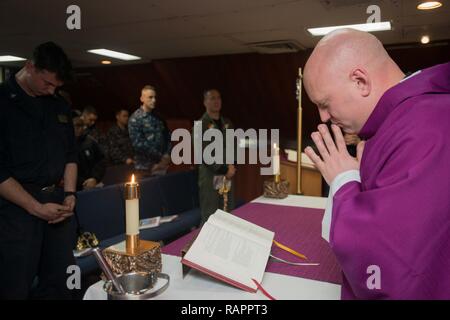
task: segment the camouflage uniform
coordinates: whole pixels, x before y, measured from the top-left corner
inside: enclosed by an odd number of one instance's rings
[[[125,164],[128,158],[133,158],[133,150],[127,127],[123,129],[116,124],[115,124],[108,130],[107,137],[108,155],[110,163],[116,165],[121,164]]]
[[[152,112],[145,112],[141,107],[130,116],[128,125],[130,138],[134,151],[135,168],[138,170],[150,170],[154,164],[159,163],[163,155],[170,154],[171,146],[170,133],[164,121]]]
[[[224,138],[224,153],[223,151],[224,159],[223,164],[216,164],[208,165],[204,163],[198,166],[198,176],[199,196],[202,219],[202,223],[206,222],[209,216],[214,213],[218,209],[223,209],[223,198],[214,187],[213,181],[215,176],[226,175],[229,166],[225,162],[226,149],[225,148],[225,130],[234,128],[230,120],[226,118],[220,117],[220,128],[214,120],[210,118],[206,111],[199,121],[202,121],[202,136],[205,131],[211,128],[219,129],[222,133]],[[234,207],[234,187],[232,182],[231,189],[228,194],[228,202],[227,206],[229,213]],[[203,151],[209,143],[210,142],[203,142]]]

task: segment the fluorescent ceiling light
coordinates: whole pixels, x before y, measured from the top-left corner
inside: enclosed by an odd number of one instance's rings
[[[127,54],[110,50],[106,49],[95,49],[91,50],[88,50],[88,52],[100,55],[128,61],[133,60],[140,60],[141,58],[137,56]]]
[[[309,28],[307,29],[310,34],[314,36],[322,36],[327,34],[330,32],[338,29],[349,28],[355,29],[368,32],[383,31],[390,30],[392,29],[391,24],[390,22],[379,22],[375,23],[356,24],[350,25],[344,25],[327,27],[313,28]]]
[[[429,10],[441,7],[442,5],[442,3],[438,1],[427,1],[420,3],[417,7],[417,9],[422,10]]]
[[[0,62],[7,62],[22,61],[26,60],[26,59],[19,57],[8,55],[3,55],[5,56],[0,56]]]

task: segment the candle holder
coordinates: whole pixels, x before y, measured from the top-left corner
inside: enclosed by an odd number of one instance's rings
[[[228,212],[228,193],[230,192],[231,188],[231,180],[228,180],[224,175],[223,178],[217,180],[220,180],[213,184],[215,184],[219,194],[222,198],[223,202],[223,211]]]
[[[282,180],[280,174],[275,174],[273,180],[268,180],[264,181],[264,194],[263,192],[264,197],[282,199],[287,197],[289,192],[289,182],[285,180]]]
[[[157,242],[140,240],[138,246],[132,254],[128,253],[126,246],[125,241],[107,248],[103,251],[103,255],[110,265],[112,270],[116,275],[120,275],[132,272],[142,272],[157,273],[161,272],[162,267],[161,256],[161,245]]]
[[[126,203],[126,219],[127,223],[126,228],[126,237],[124,242],[106,248],[103,252],[105,258],[108,262],[113,272],[119,275],[131,272],[153,272],[157,273],[161,272],[162,265],[161,260],[161,245],[157,242],[140,240],[139,233],[139,205],[140,189],[139,184],[134,182],[134,176],[131,182],[125,183],[124,196]]]
[[[289,182],[281,179],[280,172],[280,160],[279,149],[275,143],[274,146],[274,155],[273,160],[274,176],[273,180],[268,180],[264,181],[264,194],[263,192],[264,197],[282,199],[287,197],[289,190]]]
[[[281,176],[279,174],[275,174],[277,175],[274,175],[274,180],[276,184],[280,183],[281,181]]]
[[[135,200],[139,201],[140,195],[140,189],[139,184],[133,181],[125,184],[124,195],[125,201]],[[127,253],[131,255],[135,255],[138,251],[140,239],[139,238],[139,230],[137,234],[126,234],[126,249]],[[138,214],[139,216],[139,209]],[[138,220],[139,222],[139,217]],[[128,230],[128,225],[127,228]]]

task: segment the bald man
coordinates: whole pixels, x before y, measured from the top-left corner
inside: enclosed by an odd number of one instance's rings
[[[158,115],[154,111],[156,104],[156,90],[153,86],[147,85],[142,88],[140,100],[142,104],[129,118],[128,127],[130,139],[134,150],[134,164],[137,176],[141,178],[156,175],[161,175],[165,174],[170,164],[171,141],[170,132],[165,121]]]
[[[332,32],[320,41],[309,58],[304,70],[304,86],[311,100],[317,105],[322,122],[332,122],[333,137],[323,123],[312,136],[320,154],[309,147],[305,150],[330,185],[330,196],[322,227],[322,235],[330,244],[343,270],[342,299],[450,299],[450,143],[449,139],[450,115],[450,62],[420,71],[407,78],[390,57],[376,37],[370,34],[348,29]],[[359,144],[356,159],[348,154],[341,130],[345,133],[358,134],[365,142]]]

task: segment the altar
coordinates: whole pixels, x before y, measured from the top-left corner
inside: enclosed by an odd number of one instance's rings
[[[235,214],[243,218],[275,231],[275,239],[306,255],[311,262],[318,262],[320,266],[293,266],[269,260],[261,285],[276,299],[287,300],[312,299],[340,299],[341,270],[327,242],[321,238],[321,222],[326,201],[326,198],[290,195],[284,199],[269,199],[260,197],[236,210]],[[162,272],[170,275],[170,284],[168,289],[154,299],[173,300],[267,300],[266,296],[259,290],[255,293],[250,293],[224,283],[192,269],[184,278],[182,273],[181,250],[184,246],[199,230],[194,231],[162,248]],[[87,289],[84,300],[103,300],[107,297],[103,287],[103,281],[99,281]],[[276,251],[274,246],[274,252],[284,259],[293,261],[297,258],[286,252]]]

